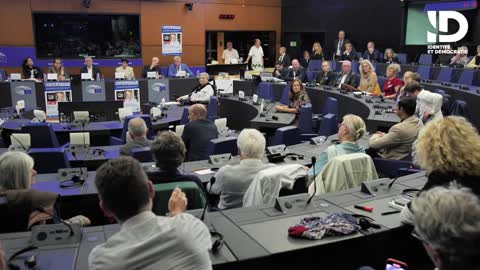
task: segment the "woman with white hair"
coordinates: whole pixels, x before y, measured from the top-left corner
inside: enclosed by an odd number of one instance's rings
[[[37,173],[34,169],[34,162],[32,158],[28,155],[22,152],[6,152],[0,156],[0,190],[9,190],[26,189],[30,189],[31,185],[35,183],[35,177]]]
[[[404,84],[402,80],[398,78],[398,74],[400,71],[400,65],[398,64],[391,64],[387,67],[387,71],[386,75],[387,79],[385,82],[384,89],[383,87],[384,97],[387,99],[395,99],[396,95],[399,90]]]
[[[464,66],[467,65],[469,60],[468,55],[468,49],[466,46],[462,46],[457,48],[457,53],[451,60],[450,65],[460,65]]]
[[[237,140],[238,153],[240,158],[240,164],[231,166],[232,165],[226,165],[220,168],[215,175],[216,181],[211,188],[210,193],[220,195],[220,200],[217,208],[224,209],[242,207],[244,195],[252,182],[259,171],[269,168],[276,165],[270,164],[264,164],[261,160],[264,154],[266,141],[263,135],[257,129],[243,129],[240,133]],[[207,189],[208,191],[210,188],[210,183]]]
[[[189,101],[189,103],[207,103],[210,101],[210,97],[214,95],[214,91],[212,86],[209,82],[209,74],[205,72],[204,72],[200,74],[199,81],[199,85],[198,85],[194,88],[190,94],[182,96],[178,98],[177,99],[178,102],[185,101]]]
[[[320,156],[315,164],[315,177],[320,173],[329,160],[337,156],[348,154],[359,153],[365,153],[365,149],[356,142],[365,134],[366,130],[366,126],[363,120],[359,117],[355,115],[349,114],[343,117],[343,121],[339,126],[338,134],[339,144],[335,144],[328,147]],[[313,177],[313,166],[309,171],[309,175]]]
[[[400,64],[400,63],[397,56],[393,50],[394,49],[388,48],[387,48],[384,53],[384,62],[388,64],[394,64],[392,63]]]

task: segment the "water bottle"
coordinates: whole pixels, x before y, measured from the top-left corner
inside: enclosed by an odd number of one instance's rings
[[[96,75],[96,80],[99,81],[100,81],[100,75],[98,72]]]
[[[196,75],[197,78],[201,77],[200,76],[200,72],[201,71],[197,70]]]

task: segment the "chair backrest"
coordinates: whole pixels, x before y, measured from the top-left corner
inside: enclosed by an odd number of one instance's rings
[[[39,174],[44,173],[57,173],[59,168],[70,168],[70,164],[66,153],[63,148],[32,148],[27,152],[34,160],[34,168]]]
[[[382,89],[383,91],[384,87],[386,81],[386,77],[380,76],[378,78],[378,83],[381,89]]]
[[[121,139],[123,143],[126,143],[126,138],[128,130],[128,124],[131,119],[139,117],[143,119],[145,122],[148,129],[147,138],[149,139],[153,139],[155,135],[154,136],[153,124],[152,126],[151,116],[147,114],[142,114],[138,115],[131,115],[125,116],[125,119],[123,123],[123,127],[121,136],[120,140]]]
[[[224,138],[219,138],[210,140],[208,144],[207,150],[208,156],[213,155],[230,153],[234,156],[238,154],[237,139],[237,137],[222,137]]]
[[[436,89],[433,91],[441,95],[442,95],[442,108],[441,106],[442,113],[445,117],[446,116],[450,115],[452,106],[452,97],[442,89]]]
[[[446,82],[451,82],[453,78],[453,68],[445,67],[446,68],[441,68],[441,69],[438,75],[437,80],[437,81]]]
[[[412,162],[411,161],[399,160],[395,160],[379,158],[374,158],[373,161],[375,165],[376,170],[380,178],[385,177],[390,178],[394,178],[399,176],[398,171],[401,168],[407,168],[411,166]]]
[[[431,75],[431,67],[429,66],[419,66],[417,70],[417,72],[421,77],[421,79],[430,79]]]
[[[339,69],[341,65],[337,65],[337,62],[335,61],[329,61],[331,69],[331,71],[335,72],[340,71],[336,69]]]
[[[360,71],[359,70],[359,62],[352,62],[351,64],[352,70],[353,72],[357,74],[357,75],[359,75]],[[357,76],[357,77],[358,78],[359,76]]]
[[[218,100],[217,96],[212,96],[211,95],[210,100],[207,106],[207,118],[213,122],[214,120],[218,118]]]
[[[293,187],[282,187],[279,193],[279,197],[288,196],[305,193],[309,192],[308,191],[308,186],[309,178],[310,177],[306,176],[295,180]]]
[[[402,64],[407,64],[407,60],[408,62],[407,58],[408,58],[406,53],[400,53],[398,54],[397,55],[398,59],[401,65]]]
[[[313,70],[307,70],[306,73],[307,77],[307,81],[310,82],[311,82],[316,78],[315,74],[316,75]]]
[[[463,69],[462,73],[461,73],[460,77],[457,82],[458,84],[471,85],[473,84],[474,76],[476,73],[476,71],[475,70],[471,70]]]
[[[189,121],[189,117],[188,119],[189,114],[189,110],[186,106],[183,111],[182,116],[180,121],[180,125],[184,125],[188,123]]]
[[[324,116],[322,120],[318,131],[318,135],[321,136],[329,136],[337,133],[338,131],[338,119],[336,114],[328,114]]]
[[[281,103],[285,105],[290,105],[289,95],[291,87],[290,85],[286,85],[283,91],[282,96],[280,102]]]
[[[21,132],[30,134],[31,138],[31,148],[56,148],[61,147],[50,123],[25,123],[21,128]]]
[[[454,115],[461,116],[469,120],[471,119],[470,113],[468,107],[467,102],[463,100],[455,100],[451,106],[450,115]]]
[[[153,162],[153,155],[152,155],[150,147],[141,147],[137,148],[133,148],[131,151],[131,156],[136,159],[140,162],[144,163],[147,162]]]
[[[186,182],[174,182],[158,184],[154,184],[155,195],[153,201],[153,206],[152,211],[157,215],[164,215],[169,212],[168,205],[169,199],[173,190],[178,187],[185,193],[188,201],[187,208],[189,210],[196,209],[200,209],[204,207],[206,202],[205,195],[198,185],[194,182]]]
[[[324,105],[322,112],[322,114],[323,116],[327,114],[337,114],[338,116],[338,101],[337,99],[332,97],[328,97],[325,102]]]
[[[432,55],[430,54],[421,54],[418,62],[419,62],[420,65],[431,65],[432,63]]]
[[[262,98],[268,100],[274,101],[275,99],[273,84],[271,83],[266,82],[262,82],[258,84],[257,94],[259,98]]]
[[[309,134],[313,132],[313,124],[312,117],[313,119],[312,107],[311,103],[307,103],[307,104],[301,107],[298,122],[298,127],[300,134]]]
[[[270,146],[279,145],[283,144],[287,146],[295,144],[298,144],[300,141],[299,133],[299,129],[295,126],[285,126],[287,127],[282,127],[277,129],[274,135],[269,144]]]
[[[320,70],[320,68],[321,70],[322,60],[310,60],[308,64],[308,69],[313,70]]]
[[[378,177],[374,164],[370,156],[364,153],[354,153],[334,157],[333,159],[329,161],[315,179],[317,186],[317,194],[333,192],[356,187],[369,180],[377,179]],[[309,187],[309,193],[313,194],[314,187],[313,182]]]

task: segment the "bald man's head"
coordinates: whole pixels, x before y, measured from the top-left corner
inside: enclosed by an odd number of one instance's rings
[[[148,129],[145,122],[142,118],[138,117],[131,119],[128,123],[128,131],[131,138],[132,139],[142,138],[146,138],[146,135],[148,131]]]
[[[196,105],[192,105],[189,109],[189,117],[190,121],[199,120],[205,120],[207,117],[207,111],[205,106],[201,104],[194,104]]]
[[[295,58],[292,62],[292,66],[294,70],[298,70],[300,68],[300,64],[298,60],[296,59]]]

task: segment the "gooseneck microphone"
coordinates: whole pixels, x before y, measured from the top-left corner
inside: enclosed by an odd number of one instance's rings
[[[316,158],[317,157],[313,156],[311,157],[311,161],[313,169],[313,176],[314,188],[314,192],[309,199],[308,198],[307,204],[311,204],[310,203],[315,195],[316,195],[317,188],[316,179],[315,181],[316,175],[315,167],[316,163]]]
[[[46,214],[55,219],[58,219],[60,222],[68,227],[70,232],[70,236],[72,236],[74,235],[74,231],[71,225],[64,221],[64,220],[54,213],[54,214],[49,213],[42,208],[35,208],[35,210]]]
[[[211,191],[212,187],[214,184],[216,180],[215,176],[212,176],[210,179],[210,187],[208,191],[208,194],[206,194],[207,198],[207,202],[204,207],[201,218],[200,217],[201,221],[204,221],[205,215],[209,202],[209,201],[208,197]]]

